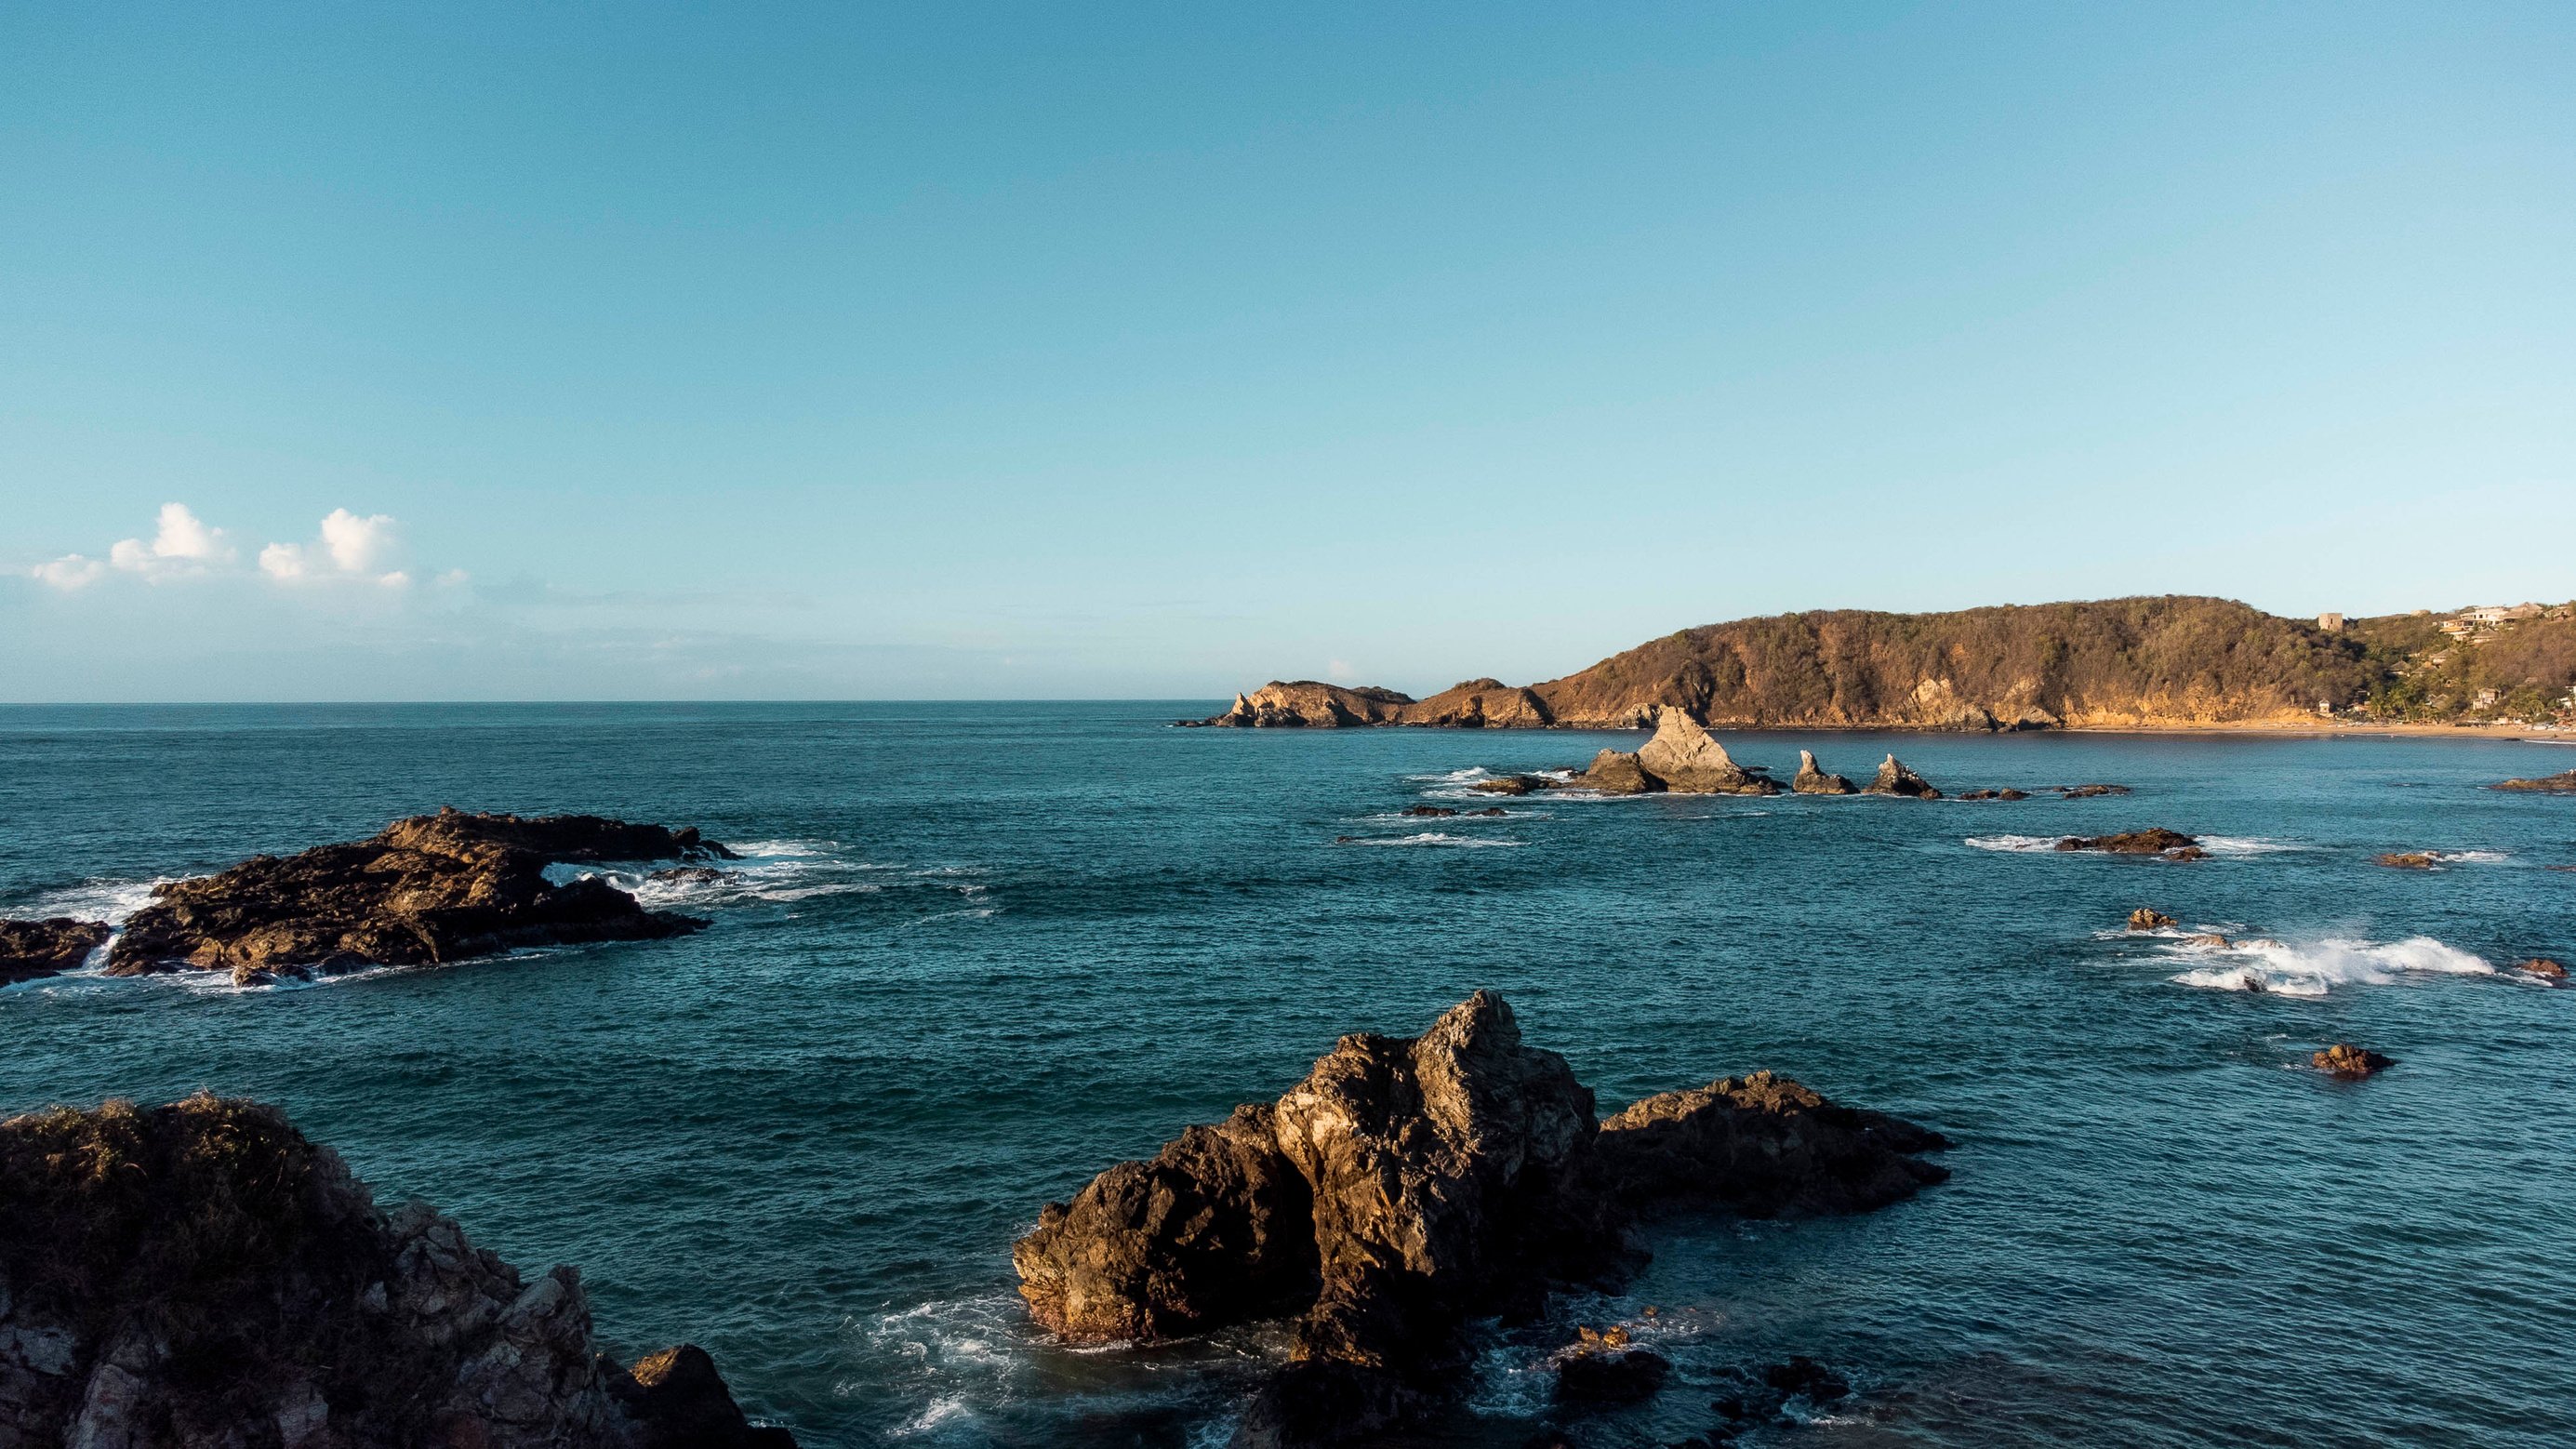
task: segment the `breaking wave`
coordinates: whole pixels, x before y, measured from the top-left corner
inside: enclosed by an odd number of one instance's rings
[[[1340,837],[1334,842],[1339,845],[1389,847],[1514,848],[1526,843],[1516,840],[1462,836],[1439,831],[1425,831],[1403,836],[1379,837]]]
[[[2314,850],[2311,845],[2249,837],[2202,836],[2196,838],[2201,849],[2213,856],[2249,856]],[[2059,841],[2070,837],[2062,835],[2037,836],[2015,833],[1965,837],[1964,844],[1981,850],[2021,853],[2054,853]],[[2094,854],[2090,852],[2068,852],[2072,854]]]
[[[2219,963],[2179,973],[2170,980],[2197,988],[2321,998],[2340,986],[2392,984],[2413,975],[2495,975],[2497,968],[2480,957],[2430,937],[2418,936],[2386,944],[2334,937],[2300,944],[2263,940],[2230,943],[2226,946],[2194,945],[2186,941],[2173,948],[2177,954],[2219,958]]]
[[[154,888],[181,878],[164,876],[144,881],[97,879],[35,895],[23,912],[12,910],[6,914],[22,914],[36,918],[61,916],[100,921],[118,927],[152,901]]]

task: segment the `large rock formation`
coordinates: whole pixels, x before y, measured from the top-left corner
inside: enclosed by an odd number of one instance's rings
[[[1314,681],[1272,682],[1247,696],[1238,694],[1230,710],[1201,722],[1216,727],[1344,727],[1396,723],[1403,708],[1414,703],[1410,696],[1378,687],[1351,688]]]
[[[1645,772],[1636,752],[1623,752],[1605,748],[1598,752],[1581,777],[1580,784],[1604,794],[1629,795],[1656,791],[1663,788],[1663,782]]]
[[[369,841],[321,846],[287,857],[258,856],[216,875],[159,886],[153,903],[133,915],[111,949],[108,974],[127,975],[178,969],[225,970],[244,983],[268,976],[450,961],[528,945],[667,938],[704,927],[702,919],[644,910],[632,896],[594,877],[557,885],[543,874],[550,861],[698,859],[731,854],[696,834],[585,816],[469,815],[451,809],[395,822]]]
[[[786,1430],[751,1428],[701,1352],[683,1346],[622,1371],[599,1354],[578,1273],[561,1266],[532,1281],[467,1241],[455,1223],[417,1201],[383,1214],[333,1153],[304,1139],[275,1108],[202,1096],[155,1109],[114,1101],[95,1111],[56,1110],[0,1121],[0,1445],[124,1449],[194,1446],[291,1449],[682,1449],[793,1449]]]
[[[1890,753],[1885,758],[1870,785],[1864,788],[1863,793],[1878,795],[1931,799],[1941,799],[1941,793]]]
[[[1465,681],[1423,700],[1401,705],[1395,723],[1411,726],[1477,728],[1484,727],[1534,728],[1546,726],[1552,722],[1543,702],[1527,688],[1509,686],[1492,677]]]
[[[1639,766],[1673,792],[1763,795],[1778,793],[1781,786],[1736,764],[1724,748],[1700,723],[1680,709],[1666,708],[1659,713],[1655,735],[1636,752]]]
[[[2517,778],[2505,780],[2492,787],[2499,790],[2550,793],[2576,793],[2576,768],[2554,775],[2535,778]]]
[[[1155,1339],[1295,1311],[1292,1359],[1247,1408],[1238,1439],[1248,1445],[1338,1443],[1380,1431],[1436,1404],[1464,1360],[1459,1330],[1470,1316],[1536,1314],[1551,1284],[1612,1281],[1633,1260],[1621,1227],[1633,1211],[1679,1201],[1769,1214],[1858,1210],[1891,1201],[1944,1174],[1904,1155],[1945,1145],[1936,1133],[1837,1106],[1769,1074],[1642,1102],[1606,1126],[1595,1123],[1592,1097],[1557,1054],[1525,1046],[1507,1004],[1481,991],[1410,1041],[1368,1034],[1347,1036],[1275,1105],[1246,1105],[1220,1126],[1191,1128],[1151,1160],[1112,1166],[1066,1204],[1050,1204],[1013,1252],[1023,1295],[1040,1321],[1073,1340]]]
[[[104,923],[57,917],[38,920],[0,920],[0,987],[78,968],[97,947],[109,940],[110,928]]]
[[[1822,771],[1812,752],[1801,749],[1799,768],[1792,782],[1792,791],[1802,794],[1843,795],[1857,793],[1857,788],[1847,777]]]

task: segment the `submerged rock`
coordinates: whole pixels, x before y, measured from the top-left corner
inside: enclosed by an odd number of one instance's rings
[[[2576,793],[2576,768],[2555,775],[2536,778],[2518,778],[2505,780],[2492,787],[2497,790],[2554,793]]]
[[[1941,793],[1920,776],[1900,763],[1891,752],[1886,757],[1872,782],[1861,793],[1929,799],[1941,799]]]
[[[1966,791],[1955,797],[1961,800],[1986,800],[2009,801],[2023,800],[2029,798],[2026,792],[2008,788],[1983,788]]]
[[[383,1214],[334,1153],[307,1140],[275,1108],[203,1095],[160,1108],[113,1101],[94,1111],[53,1110],[0,1121],[0,1445],[285,1447],[299,1449],[402,1449],[430,1445],[515,1449],[790,1449],[787,1431],[751,1429],[705,1355],[687,1349],[685,1393],[656,1395],[658,1354],[622,1372],[600,1355],[579,1274],[561,1266],[533,1280],[467,1241],[456,1224],[418,1201]]]
[[[2195,851],[2189,858],[2200,858],[2196,838],[2164,828],[2152,829],[2098,837],[2064,837],[2053,848],[2059,851],[2085,851],[2147,855],[2174,854],[2187,849]]]
[[[2402,853],[2383,853],[2376,858],[2376,864],[2387,868],[2418,870],[2432,870],[2439,864],[2439,855],[2429,852],[2406,852]]]
[[[2134,909],[2128,918],[2127,929],[2134,932],[2142,932],[2172,927],[2177,924],[2175,918],[2148,907]]]
[[[1555,1399],[1568,1404],[1600,1405],[1632,1404],[1650,1399],[1663,1388],[1673,1369],[1669,1359],[1645,1349],[1582,1345],[1558,1362]]]
[[[0,920],[0,986],[53,975],[80,967],[92,952],[108,940],[112,930],[104,923],[60,917],[33,920]]]
[[[2360,1079],[2395,1065],[2394,1060],[2377,1052],[2363,1049],[2348,1043],[2338,1043],[2312,1054],[2312,1066],[2340,1078]]]
[[[1353,727],[1395,722],[1403,708],[1415,703],[1410,696],[1378,687],[1351,688],[1314,681],[1272,682],[1248,696],[1238,694],[1230,710],[1201,723],[1221,727],[1293,727],[1316,728]]]
[[[1582,785],[1604,794],[1625,795],[1651,792],[1662,788],[1662,783],[1644,770],[1636,753],[1602,749],[1595,757],[1582,776]]]
[[[732,853],[696,834],[587,816],[467,815],[452,809],[395,822],[369,841],[321,846],[287,857],[257,856],[223,872],[155,887],[153,903],[135,914],[111,948],[108,975],[183,969],[230,971],[239,981],[385,965],[445,962],[530,945],[671,938],[704,927],[701,919],[643,909],[632,896],[592,876],[557,885],[543,874],[551,860],[694,859]]]
[[[2565,965],[2551,958],[2537,957],[2516,962],[2513,969],[2539,978],[2556,981],[2565,979],[2569,973]]]
[[[1775,794],[1782,788],[1775,782],[1735,763],[1723,746],[1685,711],[1667,706],[1659,712],[1656,732],[1636,754],[1638,766],[1673,792],[1754,795]]]
[[[2127,795],[2132,793],[2131,787],[2125,785],[2096,783],[2058,787],[2058,791],[2064,799],[2075,799]]]
[[[1769,1074],[1642,1102],[1608,1124],[1595,1122],[1593,1098],[1558,1054],[1528,1047],[1502,998],[1480,991],[1414,1039],[1348,1035],[1275,1105],[1247,1104],[1220,1126],[1191,1128],[1153,1159],[1112,1166],[1066,1204],[1051,1204],[1013,1251],[1024,1294],[1040,1321],[1075,1340],[1154,1339],[1296,1312],[1290,1361],[1262,1386],[1240,1419],[1237,1443],[1255,1446],[1349,1443],[1430,1414],[1456,1387],[1467,1360],[1459,1330],[1474,1316],[1533,1317],[1553,1285],[1610,1283],[1634,1263],[1623,1228],[1635,1207],[1688,1201],[1768,1214],[1860,1210],[1907,1194],[1942,1175],[1937,1167],[1897,1165],[1900,1154],[1943,1144],[1937,1133],[1839,1106]],[[1635,1367],[1596,1366],[1606,1381],[1652,1374],[1642,1359]]]
[[[1800,750],[1800,764],[1792,783],[1792,791],[1802,794],[1845,795],[1857,793],[1857,787],[1845,776],[1823,772],[1811,751]]]

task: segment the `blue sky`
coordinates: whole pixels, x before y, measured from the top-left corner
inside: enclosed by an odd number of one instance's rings
[[[1436,688],[1467,675],[1548,678],[1677,626],[1814,606],[1920,609],[2163,591],[2225,594],[2290,614],[2576,597],[2576,10],[2563,5],[499,6],[0,6],[0,700],[1217,696],[1277,675]]]

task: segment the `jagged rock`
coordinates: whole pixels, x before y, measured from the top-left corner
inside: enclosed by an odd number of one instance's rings
[[[1229,711],[1204,721],[1207,725],[1225,727],[1347,727],[1394,723],[1404,707],[1416,703],[1409,696],[1379,687],[1351,688],[1314,681],[1271,682],[1247,697],[1239,693]]]
[[[2491,788],[2500,790],[2551,793],[2576,793],[2576,768],[2554,775],[2535,778],[2519,778],[2504,780]]]
[[[1541,699],[1528,688],[1509,686],[1492,677],[1464,681],[1426,699],[1402,705],[1396,713],[1395,722],[1403,725],[1463,728],[1533,728],[1546,726],[1553,721]]]
[[[2312,1054],[2312,1066],[2336,1077],[2355,1080],[2369,1076],[2394,1065],[2394,1060],[2377,1052],[2363,1049],[2348,1043],[2338,1043]]]
[[[1558,788],[1558,782],[1546,776],[1527,774],[1517,774],[1476,781],[1469,788],[1478,792],[1516,797]]]
[[[560,1266],[532,1281],[467,1241],[455,1223],[416,1201],[385,1215],[333,1153],[306,1140],[275,1108],[202,1096],[160,1108],[113,1101],[94,1111],[55,1110],[0,1121],[0,1445],[132,1449],[163,1446],[279,1446],[283,1449],[412,1449],[431,1444],[506,1449],[789,1449],[785,1430],[751,1431],[711,1364],[691,1362],[690,1415],[671,1419],[669,1402],[619,1402],[615,1383],[629,1377],[599,1356],[578,1274]],[[700,1437],[699,1425],[740,1424],[744,1438]]]
[[[38,920],[0,920],[0,986],[53,975],[80,967],[92,951],[107,941],[111,933],[107,924],[53,916]]]
[[[1766,1071],[1640,1100],[1604,1123],[1593,1156],[1603,1190],[1625,1206],[1641,1209],[1669,1203],[1721,1204],[1749,1218],[1865,1212],[1905,1198],[1948,1177],[1947,1170],[1914,1155],[1951,1145],[1936,1132],[1885,1114],[1837,1105],[1795,1081]]]
[[[2133,792],[2130,787],[2123,785],[2098,783],[2058,787],[2058,791],[2064,799],[2091,798],[2128,795]]]
[[[1777,794],[1781,786],[1736,764],[1718,741],[1684,710],[1667,707],[1660,712],[1656,732],[1637,753],[1638,766],[1673,792],[1757,795]]]
[[[2098,837],[2064,837],[2053,846],[2058,851],[2085,851],[2148,855],[2165,854],[2196,848],[2199,842],[2193,837],[2160,827],[2145,830]]]
[[[1822,771],[1811,751],[1801,750],[1799,768],[1793,779],[1792,790],[1801,794],[1846,795],[1857,793],[1857,788],[1847,777]]]
[[[2565,965],[2551,958],[2535,957],[2515,963],[2513,969],[2547,980],[2564,980],[2569,972]]]
[[[643,909],[632,896],[593,876],[558,885],[543,875],[550,860],[693,859],[732,853],[689,830],[676,831],[586,816],[467,815],[451,809],[395,822],[369,841],[321,846],[287,857],[257,856],[221,873],[156,887],[153,903],[135,914],[111,948],[108,975],[130,975],[173,969],[230,970],[238,981],[383,965],[442,963],[528,945],[669,938],[704,927],[703,919]]]
[[[1604,1405],[1631,1404],[1650,1399],[1661,1390],[1673,1370],[1669,1359],[1646,1349],[1607,1350],[1586,1348],[1570,1354],[1559,1362],[1555,1398],[1564,1403]]]
[[[633,1449],[795,1449],[796,1440],[785,1428],[752,1425],[733,1398],[709,1355],[696,1345],[683,1344],[646,1356],[607,1384],[610,1395],[638,1426]]]
[[[1663,783],[1645,772],[1636,753],[1604,749],[1598,753],[1584,773],[1581,784],[1603,794],[1626,795],[1651,792],[1661,788]]]
[[[2175,918],[2148,907],[2140,907],[2133,911],[2128,918],[2127,929],[2134,932],[2140,932],[2172,927],[2177,924]]]
[[[1941,799],[1941,793],[1920,776],[1897,760],[1891,752],[1884,760],[1871,784],[1861,792],[1870,794],[1928,799]]]
[[[1401,813],[1407,816],[1426,817],[1453,817],[1460,814],[1455,808],[1418,804],[1407,808]]]
[[[2439,864],[2439,855],[2429,852],[2407,852],[2403,853],[2383,853],[2376,858],[2376,864],[2387,868],[2418,870],[2432,870]]]
[[[1221,1125],[1191,1127],[1150,1161],[1121,1163],[1096,1177],[1069,1203],[1046,1204],[1037,1229],[1013,1246],[1013,1263],[1034,1316],[1049,1329],[1076,1341],[1168,1338],[1297,1310],[1313,1299],[1318,1274],[1310,1188],[1278,1146],[1274,1107],[1244,1105]]]

